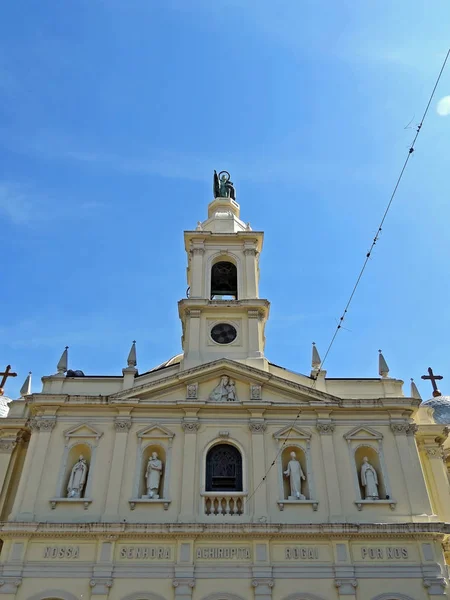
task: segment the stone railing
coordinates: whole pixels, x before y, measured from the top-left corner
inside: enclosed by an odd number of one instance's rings
[[[246,492],[203,492],[202,494],[204,514],[210,516],[239,516],[244,514],[245,510],[245,501],[247,494]]]

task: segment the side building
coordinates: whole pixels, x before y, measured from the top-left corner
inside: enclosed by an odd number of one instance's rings
[[[449,429],[433,419],[432,409],[421,407],[416,393],[405,397],[402,381],[392,378],[381,355],[379,379],[328,378],[314,346],[311,373],[302,375],[272,364],[265,356],[265,326],[269,315],[270,301],[259,297],[259,260],[264,236],[240,220],[240,208],[226,180],[217,180],[216,197],[208,206],[208,219],[184,233],[189,295],[178,303],[182,332],[182,353],[145,373],[138,373],[134,342],[121,376],[90,376],[68,369],[68,350],[64,350],[55,375],[44,377],[42,390],[13,402],[8,416],[0,424],[0,541],[0,600],[248,600],[423,600],[448,596],[448,574],[445,556],[450,518],[450,492],[443,452]]]

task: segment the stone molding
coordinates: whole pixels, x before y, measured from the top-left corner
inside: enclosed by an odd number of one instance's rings
[[[190,433],[197,433],[197,432],[200,427],[200,423],[197,421],[183,421],[181,424],[182,428],[185,433],[185,434]]]
[[[218,592],[213,592],[212,594],[206,595],[208,596],[202,598],[202,600],[244,600],[242,597],[231,593],[222,592],[216,593]]]
[[[256,587],[261,586],[266,586],[270,588],[274,588],[274,580],[270,578],[254,578],[252,581],[252,586],[256,588]]]
[[[192,384],[187,384],[186,389],[186,399],[197,399],[198,397],[198,383],[190,383]]]
[[[16,439],[6,438],[2,438],[4,439],[0,439],[0,453],[10,453],[14,449],[17,444],[17,443]]]
[[[1,522],[0,531],[2,539],[23,538],[66,538],[70,536],[74,538],[104,539],[108,535],[113,535],[120,539],[136,538],[141,539],[154,539],[156,535],[161,538],[176,539],[180,536],[227,536],[228,538],[247,539],[251,536],[259,538],[287,539],[293,536],[314,536],[322,539],[343,538],[369,538],[376,539],[387,538],[391,539],[409,537],[414,540],[420,538],[426,540],[435,538],[442,541],[450,532],[450,524],[440,522],[434,523],[324,523],[264,524],[244,522],[241,530],[236,528],[236,524],[228,523],[146,523],[144,531],[139,523],[108,522],[68,523],[59,523],[13,522]]]
[[[332,435],[334,432],[335,428],[335,424],[333,423],[323,423],[317,422],[316,427],[320,435]]]
[[[205,252],[205,248],[204,247],[194,246],[190,251],[191,255],[194,256],[203,256]]]
[[[414,423],[410,424],[406,433],[410,436],[415,436],[419,429],[418,425]]]
[[[335,581],[335,587],[339,589],[339,594],[353,594],[358,584],[357,580],[354,578],[336,578]]]
[[[201,310],[199,309],[187,309],[186,313],[192,318],[200,318],[201,314]]]
[[[56,424],[56,417],[34,417],[29,420],[27,424],[33,433],[42,431],[47,432],[51,432]]]
[[[424,446],[424,448],[426,455],[430,458],[434,458],[443,459],[444,457],[444,451],[442,447],[430,446]]]
[[[163,597],[157,594],[146,592],[136,592],[124,597],[122,600],[165,600]]]
[[[262,386],[258,384],[251,384],[250,387],[250,399],[253,400],[261,400],[262,398]]]
[[[252,434],[263,434],[267,428],[266,422],[262,421],[250,421],[248,425],[249,429]]]
[[[408,423],[391,423],[390,427],[392,432],[396,435],[402,435],[402,434],[406,435],[408,432],[410,428],[410,424]]]
[[[27,599],[30,600],[45,600],[49,598],[57,598],[63,600],[79,600],[78,597],[69,592],[58,589],[49,589],[51,590],[46,590],[38,593]]]
[[[431,578],[423,578],[423,585],[428,591],[429,595],[443,595],[443,593],[448,584],[447,580],[443,577],[435,577]]]
[[[131,419],[130,417],[117,417],[114,422],[114,425],[116,432],[123,432],[127,433],[130,429],[132,424]]]
[[[113,585],[114,581],[110,578],[92,578],[89,583],[89,584],[92,589],[92,595],[108,595],[109,591]]]

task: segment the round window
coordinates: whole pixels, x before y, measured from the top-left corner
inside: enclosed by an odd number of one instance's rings
[[[211,331],[211,337],[216,343],[223,344],[228,344],[234,341],[237,336],[237,332],[235,328],[231,325],[227,323],[221,323],[214,326]]]

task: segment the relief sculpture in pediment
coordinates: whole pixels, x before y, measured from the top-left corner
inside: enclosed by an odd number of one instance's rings
[[[220,382],[213,390],[209,396],[209,400],[217,402],[234,402],[238,401],[236,390],[235,381],[231,379],[227,376],[222,376]]]

